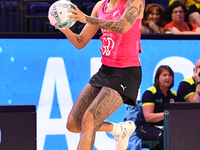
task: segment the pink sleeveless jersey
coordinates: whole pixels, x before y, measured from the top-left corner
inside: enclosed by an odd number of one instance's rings
[[[102,45],[100,49],[102,56],[101,62],[106,66],[123,68],[127,67],[140,66],[140,61],[138,56],[141,51],[140,39],[141,35],[141,21],[139,18],[130,29],[127,33],[123,34],[116,33],[112,32],[102,29],[103,34],[100,38],[101,42],[102,40]],[[112,11],[107,13],[106,11],[105,13],[105,8],[107,4],[108,0],[105,0],[102,5],[100,9],[98,14],[98,18],[104,19],[107,20],[119,20],[121,17],[124,11],[124,7],[126,0],[121,0],[117,7]]]

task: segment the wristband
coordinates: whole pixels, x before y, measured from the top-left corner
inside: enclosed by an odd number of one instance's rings
[[[197,82],[197,84],[200,84],[200,82]]]

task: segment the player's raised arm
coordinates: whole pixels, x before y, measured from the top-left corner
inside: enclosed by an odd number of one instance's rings
[[[63,32],[70,41],[77,49],[81,49],[85,47],[87,44],[93,37],[96,33],[98,30],[100,28],[91,24],[86,24],[82,30],[80,34],[76,34],[71,31],[70,29],[58,29],[62,32]],[[99,10],[102,4],[102,1],[99,1],[94,7],[91,14],[92,15],[90,16],[94,18],[99,16],[96,15],[98,14],[98,10]],[[80,15],[85,16],[85,14],[81,11],[80,11],[76,5],[72,4],[75,9],[76,9],[75,12],[77,14],[82,14]],[[77,21],[76,19],[75,21]],[[74,18],[74,15],[73,16]]]
[[[72,16],[75,18],[76,22],[77,20],[83,23],[90,24],[94,25],[100,28],[110,31],[118,33],[122,33],[122,34],[127,32],[135,22],[138,19],[142,19],[143,17],[143,13],[145,5],[145,0],[128,0],[126,1],[125,10],[120,20],[105,20],[90,16],[88,16],[84,14],[80,11],[73,10],[71,11],[75,13],[76,14]],[[76,7],[75,5],[74,7]]]

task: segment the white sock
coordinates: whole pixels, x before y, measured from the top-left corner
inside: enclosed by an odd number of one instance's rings
[[[115,136],[116,134],[116,136],[120,134],[121,132],[121,128],[120,124],[113,123],[113,129],[110,133],[114,135]]]

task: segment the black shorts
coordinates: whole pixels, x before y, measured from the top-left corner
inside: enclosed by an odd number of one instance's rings
[[[188,14],[189,15],[194,12],[196,12],[200,13],[200,9],[197,8],[195,4],[193,5],[192,5],[189,7]]]
[[[110,67],[103,65],[102,65],[98,72],[94,75],[92,77],[89,82],[92,85],[96,87],[107,87],[111,88],[115,90],[120,94],[123,99],[123,102],[130,105],[135,105],[139,88],[140,87],[142,75],[141,69],[140,65],[139,67],[134,67],[120,68]]]

